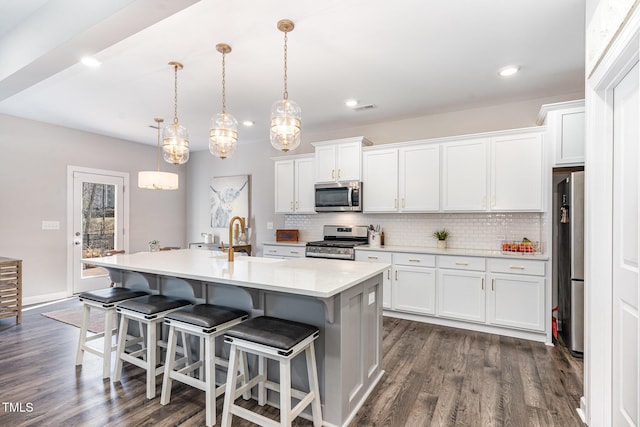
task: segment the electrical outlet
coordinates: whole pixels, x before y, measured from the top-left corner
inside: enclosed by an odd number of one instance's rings
[[[272,230],[273,228],[273,222],[267,222],[267,228],[268,230]]]
[[[368,305],[371,305],[375,303],[375,292],[370,292],[368,295]]]

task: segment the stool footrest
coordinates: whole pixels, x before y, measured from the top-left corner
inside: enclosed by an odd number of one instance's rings
[[[230,409],[229,413],[230,412],[235,415],[237,415],[247,420],[252,421],[263,427],[281,427],[280,423],[273,420],[264,416],[246,409],[237,405],[233,404]]]

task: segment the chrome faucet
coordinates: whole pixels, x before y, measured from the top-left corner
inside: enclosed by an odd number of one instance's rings
[[[229,240],[228,245],[229,243],[228,254],[228,261],[233,263],[234,259],[233,238],[232,232],[233,234],[233,225],[235,221],[239,221],[241,229],[244,230],[245,228],[245,218],[237,216],[235,216],[230,220],[229,227]]]

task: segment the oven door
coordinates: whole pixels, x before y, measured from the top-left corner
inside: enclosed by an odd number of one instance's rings
[[[360,183],[356,182],[346,182],[348,183],[315,184],[315,207],[317,212],[355,211],[361,211],[360,194]]]

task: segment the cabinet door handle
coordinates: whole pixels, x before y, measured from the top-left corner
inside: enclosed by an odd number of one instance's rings
[[[410,259],[407,261],[412,262],[418,262],[418,263],[422,261],[419,259]]]
[[[491,199],[491,206],[494,207],[495,207],[495,196],[492,196]]]
[[[485,280],[483,277],[482,280],[481,289],[484,290],[484,286]]]
[[[494,289],[494,285],[495,279],[492,279],[492,291],[496,290]]]
[[[332,179],[335,179],[335,169],[332,169]]]
[[[387,277],[389,281],[390,279],[390,269],[388,269],[387,272]]]
[[[397,198],[394,198],[394,208],[395,208],[399,207],[397,205]]]
[[[523,270],[526,268],[523,266],[512,265],[508,268],[513,269]]]
[[[290,253],[293,254],[299,254],[299,251],[295,251],[291,250]]]
[[[268,250],[269,253],[275,253],[278,251],[274,250]]]
[[[395,274],[395,279],[397,282],[398,278],[398,272],[396,269]]]
[[[292,200],[290,203],[290,210],[293,211],[294,209],[294,203]]]
[[[378,256],[368,256],[368,259],[378,259]]]
[[[455,263],[456,265],[467,266],[469,263],[468,262],[460,261],[456,261]]]
[[[403,196],[402,201],[402,208],[405,208],[405,199]]]
[[[341,169],[338,169],[338,179],[342,178],[341,177]]]
[[[300,208],[299,207],[299,201],[296,201],[295,204],[296,209]]]

